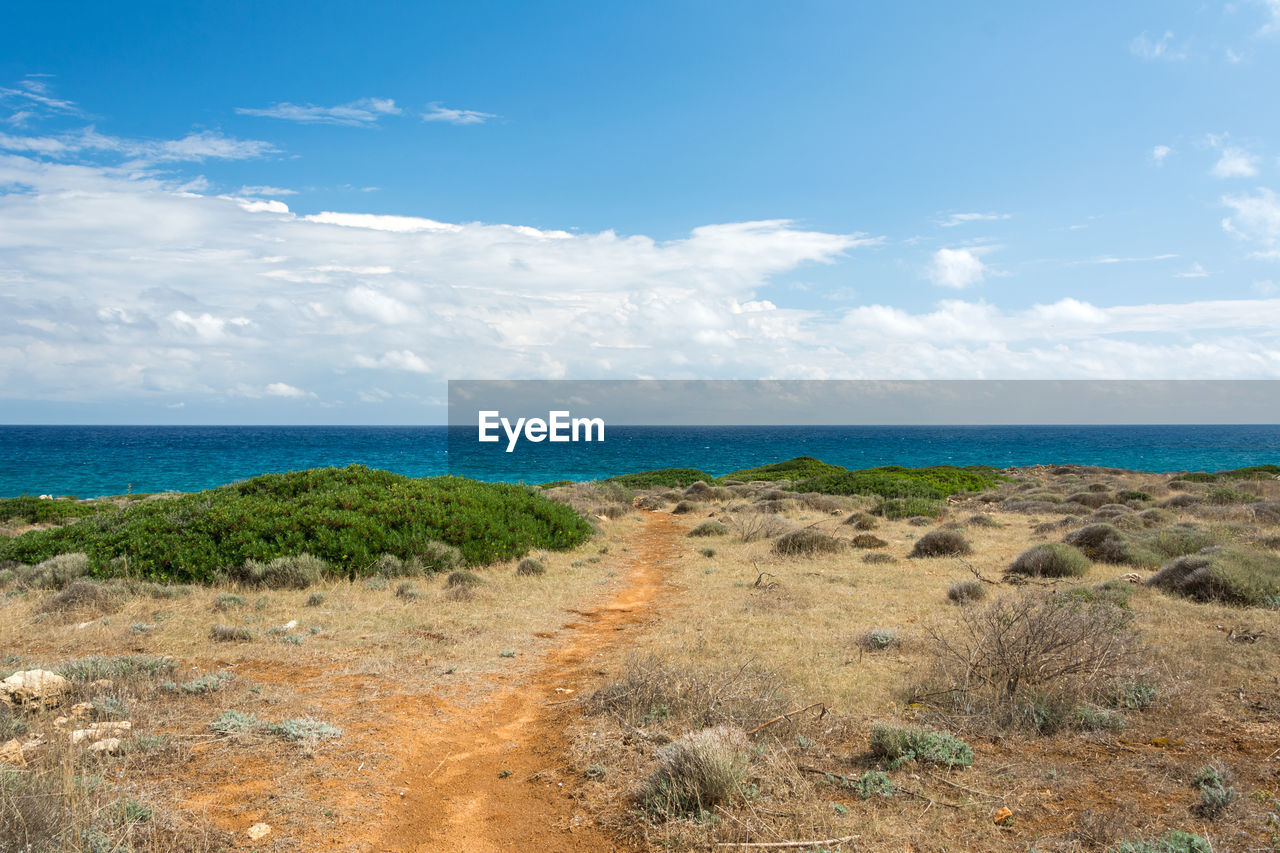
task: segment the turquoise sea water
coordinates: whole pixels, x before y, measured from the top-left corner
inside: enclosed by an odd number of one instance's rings
[[[0,426],[0,496],[46,493],[86,497],[133,492],[206,489],[266,472],[358,463],[416,477],[453,473],[489,480],[543,482],[559,479],[583,480],[658,467],[695,467],[716,474],[805,454],[852,468],[881,465],[988,464],[1000,467],[1036,464],[1084,464],[1152,471],[1213,470],[1280,462],[1280,426],[1123,426],[622,427],[610,425],[603,443],[524,444],[508,455],[500,445],[476,443],[474,427],[344,427]]]

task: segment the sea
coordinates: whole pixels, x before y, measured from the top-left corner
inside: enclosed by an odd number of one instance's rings
[[[655,468],[694,467],[715,475],[804,455],[854,469],[884,465],[982,464],[1003,467],[1043,464],[1076,464],[1158,472],[1209,471],[1280,462],[1280,425],[956,426],[609,426],[603,442],[519,444],[513,453],[505,453],[505,443],[479,445],[474,427],[417,426],[0,426],[0,497],[47,494],[83,497],[207,489],[270,472],[359,464],[415,477],[455,474],[490,481],[540,483],[558,480],[588,480]]]

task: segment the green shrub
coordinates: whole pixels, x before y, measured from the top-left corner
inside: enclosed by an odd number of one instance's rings
[[[1125,489],[1117,492],[1116,495],[1117,500],[1122,502],[1129,501],[1148,501],[1152,500],[1152,496],[1148,493],[1144,491],[1132,489]]]
[[[416,479],[354,465],[344,469],[330,468],[260,476],[243,482],[159,501],[137,503],[121,511],[99,514],[65,527],[30,532],[0,542],[0,558],[31,564],[65,552],[86,552],[91,573],[103,576],[123,572],[126,560],[130,573],[155,580],[211,581],[225,568],[307,553],[327,562],[329,575],[352,577],[367,574],[381,554],[388,553],[407,560],[440,541],[458,549],[466,562],[476,564],[519,557],[534,547],[561,550],[578,545],[591,535],[591,526],[571,508],[545,499],[535,488],[450,477]]]
[[[16,578],[20,586],[27,588],[35,588],[60,590],[89,572],[89,556],[81,551],[54,555],[41,561],[37,565],[29,567],[20,567],[16,573]]]
[[[1159,698],[1161,693],[1160,686],[1142,680],[1122,679],[1115,682],[1107,693],[1106,697],[1110,705],[1115,708],[1127,710],[1143,710],[1154,705]]]
[[[100,614],[110,612],[114,607],[116,598],[110,590],[95,582],[88,580],[77,580],[42,601],[38,607],[38,611],[48,613],[75,611],[92,611]]]
[[[1239,606],[1280,607],[1280,555],[1244,549],[1211,548],[1197,554],[1180,557],[1168,563],[1147,580],[1147,584],[1198,601],[1216,601]]]
[[[840,469],[801,480],[795,487],[799,490],[841,495],[873,495],[888,499],[909,498],[942,500],[961,491],[980,492],[1005,479],[995,469],[988,466],[971,466],[961,467],[943,465],[931,467],[913,468],[889,466],[851,471]]]
[[[1216,762],[1203,766],[1191,781],[1192,787],[1198,790],[1201,800],[1199,810],[1202,815],[1211,819],[1221,814],[1236,798],[1236,789],[1229,784],[1231,776],[1222,764]]]
[[[728,526],[717,520],[711,519],[701,523],[689,531],[688,537],[707,537],[727,535],[729,531]]]
[[[1006,571],[1010,573],[1032,577],[1078,577],[1087,573],[1091,565],[1089,559],[1079,550],[1073,546],[1060,543],[1046,543],[1033,546],[1020,553]]]
[[[217,734],[229,735],[249,732],[259,726],[260,722],[253,714],[240,712],[232,709],[226,709],[218,717],[205,726]]]
[[[923,516],[937,519],[945,513],[945,506],[941,502],[924,498],[908,498],[906,499],[885,499],[878,502],[871,511],[874,515],[883,517],[889,520],[900,520],[917,516]]]
[[[306,553],[295,555],[278,557],[264,563],[249,559],[242,565],[227,572],[229,579],[246,586],[273,589],[304,589],[318,582],[328,572],[325,561]]]
[[[747,741],[740,729],[724,725],[685,734],[660,749],[658,755],[658,765],[644,787],[640,798],[650,812],[662,817],[696,814],[712,811],[738,794],[746,780],[749,754]]]
[[[317,590],[310,594],[306,602],[306,606],[311,607],[316,607],[320,606],[325,602],[327,598],[326,594],[322,591]]]
[[[972,749],[964,742],[947,733],[918,728],[902,727],[885,724],[877,724],[872,727],[870,742],[872,753],[879,758],[887,759],[889,769],[893,769],[909,761],[953,767],[971,765],[974,759]]]
[[[877,549],[887,547],[889,543],[873,534],[863,533],[855,536],[850,540],[850,544],[855,548],[868,549]]]
[[[934,530],[920,537],[915,543],[909,556],[914,558],[927,557],[960,556],[971,554],[972,549],[968,541],[958,530]]]
[[[629,489],[640,489],[661,487],[670,488],[683,488],[699,481],[709,482],[715,480],[714,476],[697,469],[687,468],[670,468],[666,469],[657,469],[609,477],[605,482],[614,483]]]
[[[859,511],[853,513],[846,518],[843,524],[848,525],[852,525],[856,530],[863,531],[875,530],[878,525],[876,517],[866,512]]]
[[[1228,486],[1220,486],[1210,489],[1205,495],[1205,502],[1213,505],[1222,506],[1254,503],[1262,500],[1258,495],[1238,490]]]
[[[271,734],[290,740],[324,740],[340,738],[343,734],[343,730],[325,722],[306,717],[294,719],[286,719],[276,723],[268,724],[267,731]]]
[[[96,680],[109,679],[152,678],[172,672],[179,665],[173,658],[166,656],[143,654],[128,654],[111,656],[91,656],[70,660],[57,667],[55,672],[72,681],[88,683]]]
[[[220,690],[236,677],[233,673],[223,671],[206,675],[183,683],[177,686],[180,691],[187,694],[198,695],[213,693]]]
[[[1157,838],[1145,840],[1123,840],[1117,847],[1109,849],[1108,853],[1212,853],[1212,848],[1206,838],[1179,830],[1172,830]]]
[[[847,472],[842,466],[829,464],[810,456],[801,456],[789,460],[738,470],[725,475],[725,479],[732,479],[745,482],[756,481],[769,481],[788,480],[794,482],[822,476]],[[806,491],[823,491],[820,489],[802,489]]]
[[[888,649],[899,644],[898,631],[893,628],[873,628],[865,632],[859,640],[859,644],[862,648],[872,651],[880,651]]]
[[[30,495],[22,495],[14,498],[0,498],[0,520],[20,521],[29,524],[53,524],[66,522],[89,516],[116,511],[117,507],[109,501],[97,501],[82,503],[74,499],[61,498],[43,499]]]

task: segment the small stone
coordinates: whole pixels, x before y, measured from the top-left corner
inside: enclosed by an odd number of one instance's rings
[[[72,705],[69,713],[72,718],[83,718],[96,716],[95,706],[90,702],[81,702]]]
[[[250,827],[246,833],[249,839],[253,841],[257,841],[268,835],[271,831],[271,827],[265,823],[257,823]]]
[[[118,754],[122,748],[122,742],[120,738],[116,737],[104,738],[93,743],[88,748],[88,752],[111,755]]]
[[[1013,816],[1013,812],[1007,807],[1003,807],[993,814],[993,822],[996,824],[1002,824],[1008,821]]]
[[[132,725],[130,721],[109,721],[91,724],[85,728],[76,730],[71,733],[71,744],[78,744],[86,740],[93,741],[115,738],[121,735],[128,734],[131,730]]]
[[[18,766],[25,766],[26,762],[24,757],[22,744],[15,738],[8,741],[0,745],[0,764],[10,764]]]
[[[297,627],[298,623],[296,619],[291,620],[283,626],[285,630],[291,630]]]
[[[54,728],[61,728],[65,726],[69,720],[69,718],[65,716],[58,716],[53,722]]]

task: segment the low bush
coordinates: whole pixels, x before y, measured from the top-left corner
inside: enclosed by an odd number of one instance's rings
[[[1204,498],[1205,502],[1212,505],[1223,506],[1253,503],[1263,500],[1259,496],[1227,486],[1220,486],[1209,489]]]
[[[69,680],[84,683],[105,679],[113,680],[150,679],[171,673],[178,665],[174,659],[167,656],[144,654],[127,654],[110,656],[91,656],[70,660],[57,667],[55,671]]]
[[[923,558],[950,556],[963,556],[971,553],[972,549],[968,541],[959,531],[951,530],[934,530],[920,537],[915,543],[909,557]]]
[[[689,531],[688,537],[704,537],[723,536],[728,534],[729,528],[724,524],[717,520],[711,519],[701,523]]]
[[[278,557],[266,562],[247,560],[241,566],[227,570],[226,574],[229,579],[244,586],[271,589],[304,589],[316,583],[327,574],[328,567],[325,561],[310,554],[304,553],[295,555]]]
[[[840,552],[846,547],[846,543],[842,540],[811,528],[802,528],[779,536],[774,542],[773,547],[774,552],[783,556],[810,556]]]
[[[977,580],[964,580],[952,584],[947,590],[947,597],[950,602],[963,605],[983,600],[987,595],[987,586]]]
[[[855,536],[849,541],[853,547],[863,549],[877,549],[887,547],[889,543],[885,540],[881,539],[873,534],[863,533]]]
[[[811,478],[832,474],[847,473],[843,467],[829,464],[810,456],[802,456],[788,460],[735,471],[725,475],[725,479],[732,479],[745,482],[758,481],[772,481],[787,480],[794,483]],[[825,491],[821,489],[806,489],[810,491]]]
[[[1245,549],[1210,548],[1196,554],[1180,557],[1168,563],[1147,580],[1147,584],[1166,591],[1199,601],[1216,601],[1239,606],[1280,607],[1280,555]]]
[[[856,530],[863,531],[875,530],[878,525],[876,517],[866,512],[859,511],[851,514],[844,520],[843,524],[848,525],[852,525]]]
[[[515,574],[519,576],[539,576],[546,573],[546,569],[545,565],[542,561],[529,557],[521,560],[517,565]]]
[[[688,514],[697,511],[700,506],[699,502],[687,500],[681,500],[671,510],[672,514]]]
[[[22,495],[14,498],[0,498],[0,521],[18,521],[28,524],[56,524],[118,510],[114,503],[105,500],[86,502],[65,498],[43,499],[30,495]]]
[[[310,718],[305,717],[294,719],[286,719],[279,722],[269,724],[266,728],[268,733],[288,740],[303,741],[313,741],[335,739],[340,738],[343,734],[343,730],[328,723]]]
[[[865,632],[859,639],[858,644],[864,649],[872,651],[880,651],[888,649],[899,644],[898,631],[893,628],[873,628]]]
[[[1046,595],[1029,592],[1020,596],[999,598],[987,606],[960,609],[957,626],[949,630],[940,624],[930,627],[935,655],[937,688],[927,692],[956,711],[985,718],[998,727],[1026,727],[1042,733],[1067,718],[1071,709],[1086,705],[1102,705],[1114,684],[1129,673],[1139,659],[1129,611],[1101,602],[1080,602],[1061,595]]]
[[[730,726],[719,726],[685,734],[658,751],[658,765],[646,783],[641,794],[641,801],[646,809],[657,816],[668,817],[710,812],[733,799],[740,791],[746,781],[749,762],[749,744],[741,730]]]
[[[115,607],[117,596],[100,584],[87,580],[78,580],[69,584],[61,590],[45,599],[38,607],[38,611],[49,613],[75,611],[90,611],[100,614],[111,612]]]
[[[1204,816],[1211,819],[1216,818],[1236,800],[1236,789],[1230,785],[1230,774],[1220,762],[1214,762],[1201,768],[1191,781],[1191,785],[1199,792],[1201,801],[1198,811]]]
[[[1105,492],[1086,491],[1072,494],[1066,498],[1066,502],[1072,503],[1076,503],[1091,509],[1097,509],[1108,504],[1114,503],[1116,499],[1115,495]]]
[[[234,626],[223,624],[216,624],[210,628],[209,634],[209,638],[216,642],[246,642],[252,640],[252,634],[247,628]]]
[[[1050,577],[1055,578],[1084,576],[1091,566],[1089,559],[1078,549],[1070,545],[1059,543],[1045,543],[1033,546],[1020,553],[1006,571],[1009,573],[1031,577]]]
[[[870,743],[872,754],[887,761],[888,769],[894,769],[909,761],[948,767],[970,766],[975,758],[968,744],[947,733],[918,728],[876,724],[871,729]]]
[[[451,573],[447,578],[446,583],[446,587],[450,588],[467,587],[473,587],[483,583],[483,579],[477,574],[467,570],[459,570]]]
[[[891,554],[877,551],[872,551],[863,555],[862,562],[870,564],[884,564],[897,562]]]

